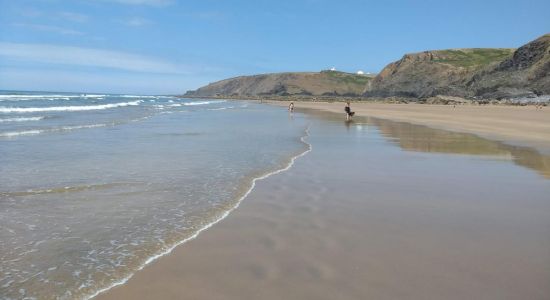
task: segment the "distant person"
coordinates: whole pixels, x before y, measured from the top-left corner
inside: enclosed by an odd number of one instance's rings
[[[292,113],[294,109],[294,103],[292,102],[289,104],[288,111]]]
[[[346,118],[348,121],[351,120],[351,119],[355,113],[356,112],[352,112],[350,106],[350,102],[348,101],[346,101],[345,111],[346,113]]]

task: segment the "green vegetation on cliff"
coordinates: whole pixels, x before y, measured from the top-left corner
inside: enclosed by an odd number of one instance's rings
[[[187,93],[186,96],[207,97],[219,97],[228,96],[235,97],[244,96],[248,97],[261,96],[295,96],[299,95],[304,96],[362,96],[368,83],[373,78],[369,76],[335,71],[321,71],[323,72],[278,73],[236,77],[212,83],[208,85]]]
[[[501,49],[479,48],[474,48],[472,49],[461,49],[443,50],[437,51],[437,58],[433,58],[433,62],[448,64],[459,67],[472,68],[479,68],[492,64],[490,63],[500,62],[511,57],[516,49]]]

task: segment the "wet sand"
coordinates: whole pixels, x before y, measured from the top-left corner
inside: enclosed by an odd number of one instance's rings
[[[536,148],[546,153],[550,153],[550,108],[548,107],[538,110],[533,106],[505,106],[487,105],[483,106],[467,105],[458,105],[454,107],[450,105],[400,104],[352,103],[351,106],[358,116],[369,116],[391,120],[407,122],[448,130],[477,134],[483,137],[499,140],[518,145],[528,145]],[[313,102],[295,102],[295,107],[315,109],[344,114],[344,104],[340,102]],[[270,101],[269,103],[282,106],[288,106],[288,101]]]
[[[144,268],[125,284],[100,295],[96,299],[538,299],[550,299],[550,180],[546,177],[548,157],[533,149],[508,146],[470,135],[433,130],[426,127],[374,119],[358,118],[352,123],[342,122],[340,114],[312,113],[309,141],[314,149],[297,161],[291,169],[258,182],[255,189],[231,215],[198,237]]]

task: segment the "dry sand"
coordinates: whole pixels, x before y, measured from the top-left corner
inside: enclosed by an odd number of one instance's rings
[[[518,145],[528,145],[546,153],[550,153],[550,108],[537,109],[533,106],[505,106],[487,105],[483,106],[469,105],[458,105],[454,107],[450,105],[401,104],[352,103],[351,106],[358,116],[369,116],[391,120],[407,122],[448,130],[471,133],[484,137]],[[340,102],[310,102],[294,102],[297,109],[304,108],[316,109],[344,114],[344,104]],[[271,101],[269,103],[288,107],[288,101]]]
[[[298,160],[291,169],[258,182],[256,188],[231,215],[193,240],[177,248],[139,272],[125,284],[100,295],[96,299],[355,299],[550,299],[550,205],[547,196],[550,191],[550,181],[528,168],[521,167],[502,159],[472,158],[466,155],[435,154],[400,150],[399,144],[393,144],[376,132],[384,124],[347,126],[341,121],[318,123],[313,123],[309,140],[314,150]],[[420,134],[435,138],[429,132]]]

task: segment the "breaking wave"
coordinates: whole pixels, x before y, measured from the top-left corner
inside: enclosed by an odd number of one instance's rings
[[[22,122],[33,121],[37,121],[45,119],[45,117],[41,116],[39,117],[18,117],[10,118],[0,119],[0,123],[9,122]]]
[[[0,107],[0,113],[25,113],[40,112],[63,111],[78,111],[99,110],[115,108],[129,106],[136,106],[143,102],[141,99],[137,101],[127,102],[97,105],[81,106],[69,106],[47,107],[28,107],[24,108],[20,107]]]

